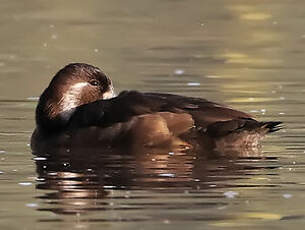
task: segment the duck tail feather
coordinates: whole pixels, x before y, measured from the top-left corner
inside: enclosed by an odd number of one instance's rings
[[[283,128],[281,125],[283,123],[279,121],[271,121],[269,122],[262,122],[262,127],[266,128],[268,129],[268,133],[276,132],[277,131]]]

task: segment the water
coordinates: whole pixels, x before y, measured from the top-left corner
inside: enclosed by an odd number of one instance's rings
[[[0,229],[183,229],[187,228],[198,229],[271,229],[301,229],[304,224],[305,129],[304,120],[304,100],[305,86],[303,14],[305,2],[296,0],[286,1],[227,0],[211,1],[121,1],[35,1],[27,2],[2,0],[0,10],[1,36],[0,41]],[[29,139],[34,128],[34,111],[38,97],[54,73],[65,64],[76,61],[90,63],[100,67],[113,79],[117,91],[125,89],[138,89],[144,91],[166,92],[203,97],[228,104],[238,109],[254,114],[259,120],[282,120],[286,128],[265,138],[263,149],[264,157],[227,160],[206,160],[195,154],[157,154],[123,155],[107,154],[100,156],[96,150],[87,150],[87,157],[46,159],[33,156],[29,145]]]

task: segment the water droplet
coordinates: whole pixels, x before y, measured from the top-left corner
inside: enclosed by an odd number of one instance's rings
[[[214,75],[207,75],[204,77],[214,79],[218,78],[222,78],[220,76]]]
[[[43,161],[48,159],[44,157],[43,157],[34,157],[34,160],[37,161]]]
[[[240,193],[233,191],[226,191],[228,192],[224,192],[224,196],[230,199],[234,198]]]
[[[171,222],[171,221],[167,219],[162,222],[165,224],[170,224]]]
[[[24,186],[29,186],[33,184],[30,182],[21,182],[17,184]]]
[[[29,207],[38,207],[38,204],[36,203],[27,203],[26,206]]]
[[[198,82],[188,82],[187,85],[190,86],[200,86],[200,83]]]
[[[175,174],[169,173],[162,173],[160,174],[159,175],[159,176],[166,177],[175,177]]]
[[[286,199],[292,198],[293,195],[291,194],[283,194],[283,197]]]
[[[111,189],[116,188],[116,186],[110,185],[106,185],[102,187],[105,189]]]
[[[185,71],[182,69],[177,69],[173,72],[177,75],[181,75],[184,74]]]

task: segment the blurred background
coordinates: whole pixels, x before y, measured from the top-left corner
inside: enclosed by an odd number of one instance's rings
[[[304,221],[304,161],[305,145],[304,104],[305,82],[304,76],[305,44],[305,2],[300,0],[162,0],[107,1],[101,0],[84,1],[76,0],[58,1],[35,0],[31,1],[1,0],[0,15],[0,227],[4,229],[21,229],[51,229],[72,228],[93,229],[102,227],[112,229],[141,229],[170,228],[183,229],[187,226],[197,229],[207,226],[211,229],[234,229],[249,226],[253,229],[268,229],[273,226],[279,229],[300,229]],[[36,174],[36,164],[40,159],[33,159],[29,145],[30,136],[35,127],[34,112],[38,97],[57,71],[70,62],[84,62],[98,66],[112,78],[117,92],[127,89],[135,89],[143,91],[166,92],[205,98],[227,104],[252,114],[261,120],[281,120],[286,124],[284,129],[266,139],[263,148],[266,159],[250,159],[237,161],[238,165],[251,165],[251,171],[229,171],[221,174],[221,178],[229,177],[220,185],[207,179],[200,181],[201,170],[194,174],[192,170],[194,162],[188,160],[182,165],[193,165],[185,170],[193,173],[175,177],[172,172],[142,171],[137,175],[145,181],[151,181],[151,176],[159,182],[169,177],[174,180],[180,192],[175,193],[171,190],[164,195],[160,190],[165,191],[168,186],[157,184],[148,189],[140,183],[135,189],[132,185],[128,191],[110,180],[104,188],[108,196],[95,197],[95,199],[107,199],[103,202],[84,202],[93,199],[89,194],[79,201],[77,196],[68,196],[68,203],[59,203],[65,198],[61,196],[50,196],[49,189],[62,193],[62,188],[46,186],[41,189],[38,185],[51,178]],[[82,205],[88,211],[83,218],[72,206]],[[192,188],[184,190],[181,177],[193,181]],[[229,167],[218,164],[212,170]],[[160,164],[157,168],[166,168],[168,164]],[[150,158],[157,160],[164,162],[164,158]],[[56,178],[62,182],[62,175]],[[71,215],[64,215],[69,210]],[[173,168],[178,167],[174,161]]]

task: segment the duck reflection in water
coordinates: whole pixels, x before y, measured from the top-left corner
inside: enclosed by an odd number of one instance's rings
[[[41,211],[50,211],[60,214],[78,214],[101,210],[124,210],[124,202],[128,201],[127,196],[136,196],[133,194],[142,191],[146,191],[150,194],[158,193],[183,194],[187,193],[195,195],[209,189],[219,189],[232,186],[233,181],[239,179],[245,179],[249,173],[265,169],[265,166],[251,165],[251,161],[273,161],[277,159],[269,158],[265,159],[259,158],[248,158],[241,161],[233,161],[229,158],[207,159],[202,153],[186,152],[152,153],[147,152],[131,154],[126,154],[115,152],[106,152],[101,150],[85,149],[63,154],[54,152],[47,157],[36,157],[36,163],[39,182],[36,187],[41,190],[46,190],[45,195],[38,197],[47,203],[47,207],[42,207],[38,209]],[[119,196],[113,195],[111,191],[118,191]],[[129,209],[133,208],[132,204],[128,203]],[[139,208],[138,205],[134,205],[135,210]],[[113,207],[113,202],[116,202],[117,206]],[[274,168],[269,164],[268,168]],[[214,205],[225,205],[219,203]]]
[[[135,91],[125,91],[115,96],[111,80],[98,68],[87,64],[75,63],[66,66],[57,73],[41,96],[36,111],[36,119],[37,127],[33,134],[31,144],[34,154],[47,160],[36,160],[38,176],[46,181],[36,186],[41,189],[56,189],[57,193],[48,193],[45,198],[57,199],[65,206],[51,211],[65,213],[75,213],[82,212],[96,206],[94,199],[108,197],[105,188],[133,189],[159,189],[180,191],[208,187],[210,182],[217,180],[226,180],[228,172],[232,176],[240,174],[240,166],[233,163],[229,159],[243,157],[261,157],[259,141],[268,133],[278,131],[280,122],[275,121],[261,122],[254,120],[250,115],[204,99],[167,94],[151,93],[142,93]]]

